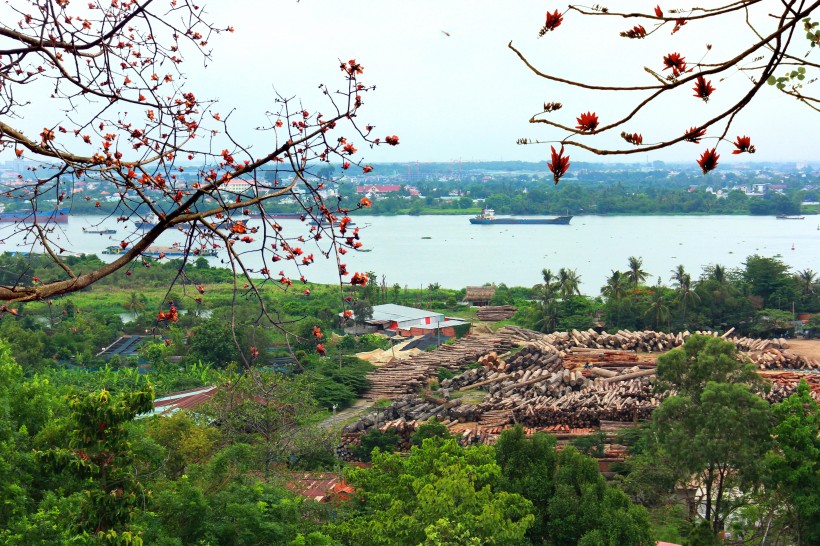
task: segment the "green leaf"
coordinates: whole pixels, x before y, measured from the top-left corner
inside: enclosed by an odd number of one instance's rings
[[[776,80],[775,76],[772,75],[767,79],[767,83],[770,85],[774,85],[776,81]]]

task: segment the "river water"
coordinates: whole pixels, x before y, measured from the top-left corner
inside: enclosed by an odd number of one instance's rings
[[[510,286],[532,286],[540,281],[543,267],[556,271],[562,267],[576,269],[581,278],[581,291],[596,296],[613,269],[626,270],[629,256],[642,257],[644,270],[651,274],[648,283],[654,284],[659,276],[668,286],[672,269],[681,263],[696,279],[706,265],[719,264],[731,268],[740,267],[749,254],[780,258],[796,272],[808,268],[820,272],[820,216],[807,216],[805,220],[779,220],[773,217],[731,216],[575,216],[570,225],[471,225],[467,216],[355,216],[366,252],[349,252],[343,259],[349,271],[374,271],[390,285],[397,283],[414,289],[434,282],[451,289],[488,283],[505,283]],[[133,230],[104,217],[72,216],[55,235],[67,251],[78,253],[98,253],[133,234]],[[314,251],[318,261],[304,272],[310,281],[328,283],[337,282],[335,264],[324,262],[308,244],[304,244],[306,254]],[[11,237],[0,250],[42,251],[22,243],[21,237]],[[105,236],[83,233],[82,227],[100,226],[118,229],[117,235]],[[167,233],[156,244],[169,245],[184,238],[180,233]],[[285,230],[304,231],[304,226],[297,220],[280,220]],[[0,223],[0,239],[8,236],[13,225]],[[248,264],[258,269],[262,264],[249,255]],[[300,273],[285,268],[285,274],[298,278]],[[218,266],[225,255],[208,260]],[[250,227],[261,222],[250,220]]]

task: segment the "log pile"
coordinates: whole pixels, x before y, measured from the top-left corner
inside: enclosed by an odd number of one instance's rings
[[[745,353],[740,353],[746,356],[761,370],[789,369],[796,370],[820,370],[820,361],[814,360],[800,356],[785,350],[780,350],[773,347],[768,347],[762,351],[758,351]]]
[[[401,361],[393,361],[371,372],[368,377],[371,386],[364,395],[367,400],[390,399],[417,391],[436,375],[440,367],[453,371],[460,371],[470,364],[475,362],[482,356],[492,351],[504,352],[517,346],[504,336],[495,336],[467,336],[450,345],[443,345],[435,352],[423,353]]]
[[[516,307],[509,305],[504,305],[500,306],[490,306],[480,307],[476,313],[476,317],[479,321],[490,322],[497,322],[511,318],[517,311]]]
[[[601,334],[591,330],[544,334],[507,325],[493,336],[463,339],[451,346],[398,363],[389,365],[371,374],[373,385],[367,398],[393,398],[393,405],[380,411],[377,417],[367,417],[345,428],[346,433],[358,433],[376,426],[412,430],[430,418],[437,418],[460,435],[465,442],[489,442],[494,436],[493,432],[515,423],[539,430],[570,430],[613,426],[648,419],[662,399],[653,392],[655,361],[637,352],[666,350],[682,345],[690,332],[675,334],[621,331],[614,334]],[[735,342],[739,349],[738,358],[750,358],[762,369],[791,368],[797,370],[820,369],[817,363],[787,352],[785,340],[753,340],[746,338],[728,338],[729,332],[722,337]],[[814,397],[820,400],[820,374],[793,372],[761,372],[775,383],[772,390],[763,396],[772,403],[791,395],[801,377],[810,380]],[[441,367],[457,371],[477,361],[478,365],[440,383],[441,389],[433,395],[413,395],[413,390],[426,384]],[[480,388],[484,399],[467,404],[457,397]],[[697,333],[716,336],[709,332]]]
[[[820,374],[814,374],[798,373],[787,371],[780,372],[761,372],[762,377],[772,382],[772,388],[769,394],[764,397],[771,402],[779,402],[792,394],[801,380],[805,380],[809,385],[813,398],[820,403]]]

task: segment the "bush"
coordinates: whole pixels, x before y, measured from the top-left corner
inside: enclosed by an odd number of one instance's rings
[[[360,436],[360,444],[356,446],[352,449],[352,454],[361,461],[370,463],[373,449],[378,448],[382,451],[389,452],[393,452],[397,449],[400,438],[395,428],[392,427],[383,432],[375,428]]]
[[[434,418],[433,419],[419,426],[415,433],[411,437],[411,444],[419,446],[422,444],[424,439],[431,438],[451,439],[453,437],[448,428],[441,422]]]

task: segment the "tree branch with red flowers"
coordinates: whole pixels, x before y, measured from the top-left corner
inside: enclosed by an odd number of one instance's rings
[[[185,233],[184,242],[175,243],[184,265],[175,282],[188,283],[183,267],[202,254],[218,252],[236,275],[235,293],[256,298],[260,304],[260,319],[279,327],[282,323],[275,311],[267,308],[260,292],[269,286],[289,291],[297,283],[306,285],[315,255],[335,259],[343,287],[352,283],[338,265],[338,255],[361,245],[358,231],[350,227],[349,211],[369,206],[368,201],[347,204],[336,198],[327,203],[328,164],[370,172],[357,148],[399,145],[399,136],[375,137],[373,126],[359,123],[365,97],[375,88],[362,82],[364,66],[354,59],[339,62],[340,86],[320,86],[319,104],[309,109],[299,99],[276,95],[263,127],[269,147],[261,152],[241,143],[248,137],[233,134],[228,113],[215,101],[202,97],[189,87],[182,68],[190,57],[210,59],[212,39],[232,33],[234,28],[210,23],[202,8],[187,0],[145,1],[40,2],[13,0],[0,7],[0,150],[28,162],[28,171],[1,187],[4,209],[0,215],[14,215],[0,239],[46,255],[58,265],[63,277],[42,279],[21,273],[13,284],[0,286],[1,317],[15,303],[43,300],[79,291],[112,274],[128,275],[163,234],[178,230]],[[114,197],[114,210],[106,219],[118,222],[118,254],[113,261],[89,272],[76,275],[64,258],[71,249],[61,225],[81,201],[100,204],[102,190]],[[270,213],[283,196],[296,200],[302,208],[301,230],[285,229]],[[158,322],[173,322],[176,315],[171,308],[158,313]],[[23,120],[47,119],[35,132]],[[190,295],[200,300],[205,291],[200,285]]]
[[[739,0],[711,8],[663,9],[658,5],[650,12],[617,12],[600,5],[589,7],[570,5],[564,13],[548,10],[545,22],[537,34],[549,41],[557,32],[569,32],[584,17],[605,17],[641,21],[631,27],[614,29],[623,39],[651,41],[651,36],[665,29],[678,36],[708,19],[737,24],[740,17],[754,37],[738,51],[718,62],[705,62],[712,48],[709,44],[705,56],[697,62],[687,61],[687,56],[680,51],[658,50],[658,67],[643,67],[655,82],[649,85],[608,85],[570,79],[540,70],[512,41],[508,46],[532,73],[541,78],[570,88],[574,87],[594,92],[604,97],[614,93],[640,94],[625,115],[607,122],[601,121],[595,109],[577,114],[575,124],[557,119],[555,112],[563,106],[557,102],[545,102],[542,110],[529,118],[531,124],[542,124],[565,133],[562,137],[547,140],[526,138],[518,139],[519,144],[561,143],[561,152],[556,154],[554,146],[548,166],[557,183],[567,171],[569,156],[564,154],[565,147],[576,147],[600,155],[625,155],[648,152],[670,147],[685,141],[697,143],[704,139],[714,139],[716,144],[702,153],[697,162],[705,174],[717,167],[719,155],[717,151],[723,142],[734,146],[733,154],[756,152],[749,136],[737,135],[735,140],[728,136],[737,115],[753,101],[761,90],[770,87],[798,100],[815,111],[820,111],[820,99],[807,93],[806,88],[817,80],[808,78],[807,70],[820,68],[808,58],[820,44],[820,25],[810,18],[820,6],[819,0],[773,2],[762,0]],[[721,85],[717,83],[738,72],[746,76],[750,85],[715,114],[705,115],[687,130],[672,131],[651,142],[641,133],[625,127],[640,114],[649,113],[662,97],[681,95],[687,90],[693,91],[695,98],[707,103]],[[592,144],[590,137],[619,130],[621,139],[629,146],[602,147]]]

